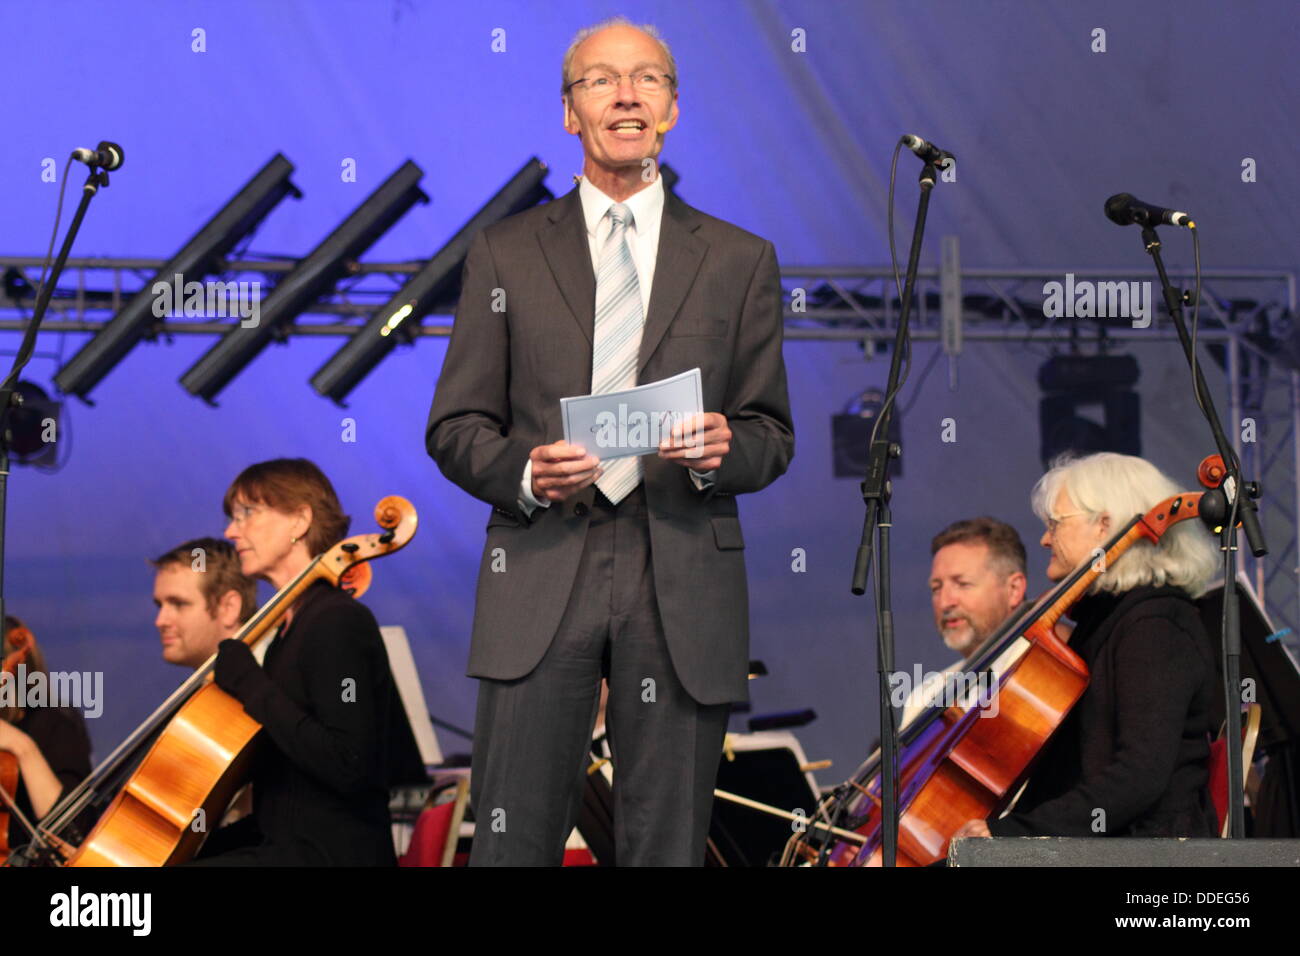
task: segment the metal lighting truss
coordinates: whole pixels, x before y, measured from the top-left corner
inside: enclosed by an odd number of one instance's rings
[[[1229,385],[1226,420],[1246,473],[1263,485],[1260,515],[1271,550],[1266,559],[1254,560],[1243,548],[1242,565],[1278,626],[1300,627],[1300,356],[1300,334],[1296,322],[1296,274],[1289,270],[1204,270],[1198,353],[1223,365]],[[953,377],[965,342],[1001,342],[1016,348],[1037,345],[1094,348],[1100,340],[1112,347],[1160,341],[1176,349],[1177,334],[1156,291],[1150,328],[1134,329],[1129,320],[1052,317],[1043,315],[1043,283],[1065,279],[1156,283],[1147,263],[1113,269],[1020,268],[961,268],[956,237],[943,237],[939,267],[919,269],[910,330],[914,341],[940,343]],[[785,303],[785,337],[789,340],[839,340],[861,344],[869,354],[892,343],[900,310],[890,267],[783,267],[781,276]],[[97,332],[163,266],[160,259],[70,259],[42,332]],[[288,335],[355,336],[375,312],[427,263],[419,262],[353,262],[331,296],[306,308],[283,332]],[[38,281],[41,257],[0,257],[6,290],[0,292],[0,332],[22,330],[34,295],[28,288],[15,303],[9,292]],[[296,259],[226,261],[221,271],[223,280],[259,280],[268,288],[297,265]],[[238,319],[186,321],[161,318],[148,338],[181,334],[225,334]],[[415,336],[448,336],[452,319],[436,316],[410,331]],[[1188,270],[1173,270],[1171,281],[1190,291],[1194,280]],[[1243,442],[1243,420],[1253,419],[1256,440]]]
[[[1260,517],[1271,553],[1255,560],[1243,546],[1239,564],[1279,628],[1300,629],[1300,397],[1300,316],[1296,311],[1296,274],[1290,270],[1203,270],[1197,347],[1200,360],[1221,363],[1228,383],[1225,431],[1232,439],[1246,476],[1261,483]],[[940,267],[918,270],[917,291],[909,327],[913,340],[941,343],[953,379],[964,341],[1001,342],[1010,346],[1055,345],[1093,350],[1100,340],[1113,348],[1132,343],[1164,342],[1178,350],[1178,332],[1165,310],[1152,268],[1080,269],[1016,269],[960,268],[955,237],[944,237]],[[861,343],[867,355],[893,341],[899,304],[891,268],[828,268],[789,266],[782,269],[787,339],[848,340]],[[1076,280],[1153,282],[1152,315],[1149,328],[1134,329],[1130,321],[1043,316],[1044,283],[1063,282],[1068,271]],[[1195,279],[1189,270],[1172,270],[1171,282],[1190,293]],[[790,306],[801,289],[805,308],[795,312]],[[1212,452],[1208,428],[1198,435]],[[1188,420],[1189,429],[1203,428],[1199,417]],[[1190,328],[1192,310],[1187,306],[1184,316]]]

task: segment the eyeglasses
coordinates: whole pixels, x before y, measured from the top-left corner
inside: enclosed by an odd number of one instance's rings
[[[1046,518],[1047,533],[1054,534],[1062,521],[1073,517],[1086,515],[1090,513],[1085,511],[1079,511],[1063,515]]]
[[[252,506],[240,504],[236,504],[232,506],[230,517],[230,522],[235,525],[242,525],[253,515],[261,511],[265,510],[264,506]]]
[[[675,79],[672,75],[645,71],[641,71],[631,74],[619,74],[604,72],[585,77],[570,83],[566,91],[578,86],[589,99],[600,99],[610,96],[620,87],[622,79],[626,76],[631,82],[637,92],[648,95],[657,94],[674,83]]]

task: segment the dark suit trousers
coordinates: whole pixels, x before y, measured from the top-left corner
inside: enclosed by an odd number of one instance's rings
[[[597,491],[575,584],[556,635],[539,665],[525,677],[513,681],[480,680],[473,755],[472,800],[476,823],[471,865],[560,865],[565,840],[575,824],[587,767],[602,675],[610,682],[606,721],[613,758],[616,856],[620,865],[696,866],[703,862],[717,770],[730,704],[701,706],[685,691],[674,672],[657,607],[643,484],[615,506]]]

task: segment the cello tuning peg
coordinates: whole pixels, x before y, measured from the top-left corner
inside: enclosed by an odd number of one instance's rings
[[[395,536],[395,530],[388,530],[378,538],[380,543],[385,544],[391,543]]]
[[[341,544],[342,550],[350,554],[354,553],[359,550],[359,545],[353,542],[349,542]]]

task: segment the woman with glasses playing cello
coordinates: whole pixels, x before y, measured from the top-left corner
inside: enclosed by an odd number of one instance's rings
[[[347,593],[321,580],[307,588],[282,620],[259,666],[248,646],[234,639],[220,643],[213,673],[218,686],[243,704],[245,712],[263,726],[263,742],[251,775],[256,836],[250,845],[199,858],[196,865],[396,865],[388,808],[389,788],[399,758],[408,764],[414,745],[393,681],[382,639],[372,613]],[[269,581],[278,590],[293,580],[319,555],[345,536],[349,522],[329,481],[314,464],[303,459],[280,459],[249,466],[231,485],[223,502],[230,521],[224,535],[235,545],[243,573]]]
[[[1132,547],[1100,575],[1071,613],[1077,624],[1068,644],[1087,664],[1091,676],[1083,695],[1045,747],[1014,812],[1001,819],[968,821],[954,836],[1054,836],[1215,837],[1215,815],[1208,796],[1210,705],[1216,676],[1211,646],[1194,601],[1216,570],[1215,551],[1201,522],[1187,521],[1173,528],[1155,545],[1146,540]],[[1126,519],[1149,509],[1181,489],[1143,458],[1103,453],[1056,465],[1036,484],[1033,509],[1047,524],[1041,543],[1052,551],[1047,576],[1057,582],[1082,564],[1096,560],[1098,550]]]

